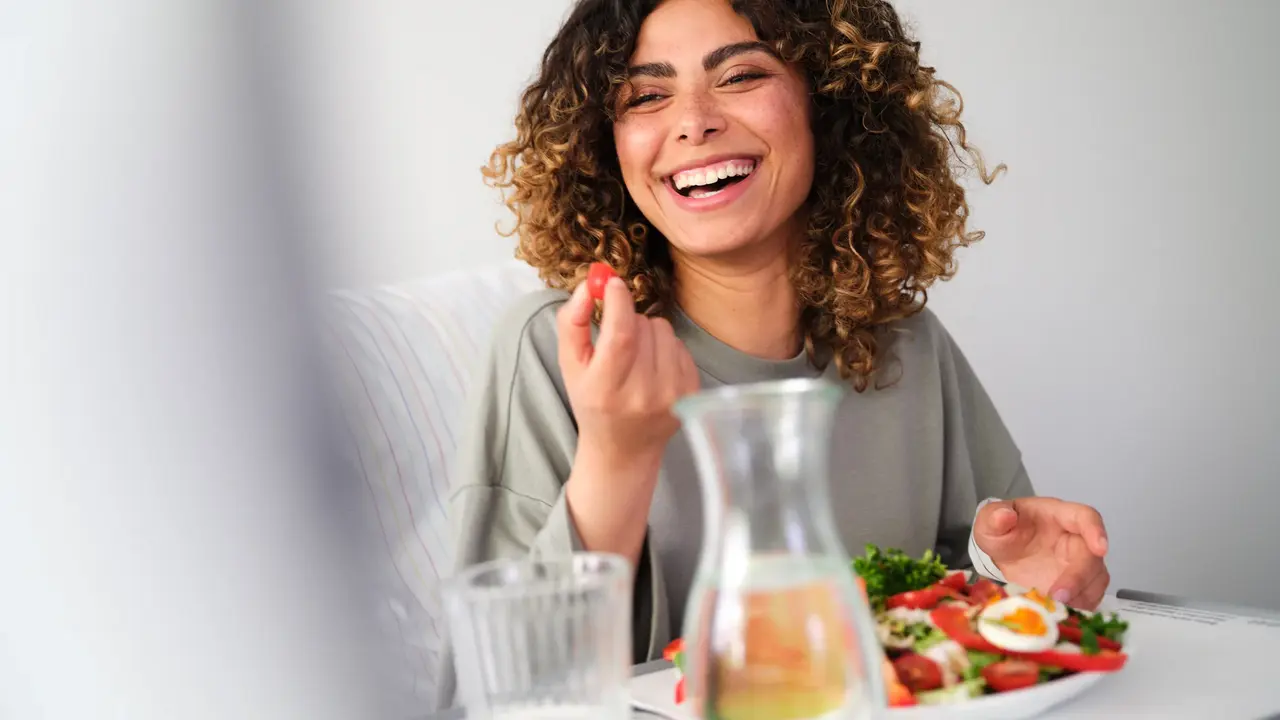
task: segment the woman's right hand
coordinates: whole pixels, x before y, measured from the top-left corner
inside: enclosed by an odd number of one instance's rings
[[[633,299],[625,283],[615,276],[606,283],[603,301],[603,316],[597,343],[592,343],[591,326],[594,304],[585,282],[579,284],[568,302],[558,311],[559,362],[578,427],[580,452],[587,451],[624,462],[646,459],[660,459],[667,443],[680,426],[671,409],[676,400],[699,389],[699,375],[691,356],[666,319],[646,317],[635,312]]]

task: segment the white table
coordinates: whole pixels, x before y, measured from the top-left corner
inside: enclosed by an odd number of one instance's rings
[[[1048,718],[1194,718],[1198,720],[1256,720],[1280,715],[1280,616],[1263,611],[1214,609],[1174,599],[1121,591],[1105,599],[1102,610],[1120,612],[1131,625],[1126,639],[1131,648],[1130,660],[1122,671],[1104,678],[1082,695],[1042,716]],[[646,702],[672,696],[676,672],[668,667],[634,677],[632,687],[635,699]]]

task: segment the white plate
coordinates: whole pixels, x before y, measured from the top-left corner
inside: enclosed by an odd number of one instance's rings
[[[885,717],[889,720],[1018,720],[1035,717],[1083,693],[1103,678],[1114,673],[1080,673],[1026,689],[991,695],[947,705],[889,709]],[[633,678],[630,685],[633,702],[640,708],[653,710],[676,720],[698,720],[686,704],[676,705],[674,701],[674,686],[679,676],[673,668],[663,671]],[[1126,645],[1124,652],[1132,657],[1130,648]]]
[[[891,709],[886,716],[891,720],[1020,720],[1039,716],[1050,709],[1079,695],[1110,673],[1080,673],[1021,690],[989,695],[948,705],[930,706],[919,706]]]

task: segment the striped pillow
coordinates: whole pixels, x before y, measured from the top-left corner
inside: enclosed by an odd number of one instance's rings
[[[419,713],[436,709],[435,682],[440,664],[444,630],[437,588],[441,576],[448,574],[452,556],[445,513],[470,371],[481,363],[497,316],[519,295],[541,286],[535,272],[521,263],[508,264],[366,291],[333,292],[328,317],[330,362],[335,363],[352,459],[364,488],[367,508],[381,531],[383,571],[381,618],[403,647],[402,681],[410,705]]]

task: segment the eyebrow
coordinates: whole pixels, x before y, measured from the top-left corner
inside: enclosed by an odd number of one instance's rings
[[[744,41],[723,46],[710,52],[703,57],[702,63],[704,70],[710,71],[732,58],[739,55],[752,52],[763,52],[776,57],[774,50],[766,43],[759,41]],[[645,76],[659,78],[672,78],[677,75],[675,67],[670,62],[656,62],[631,66],[628,71],[628,77]]]

